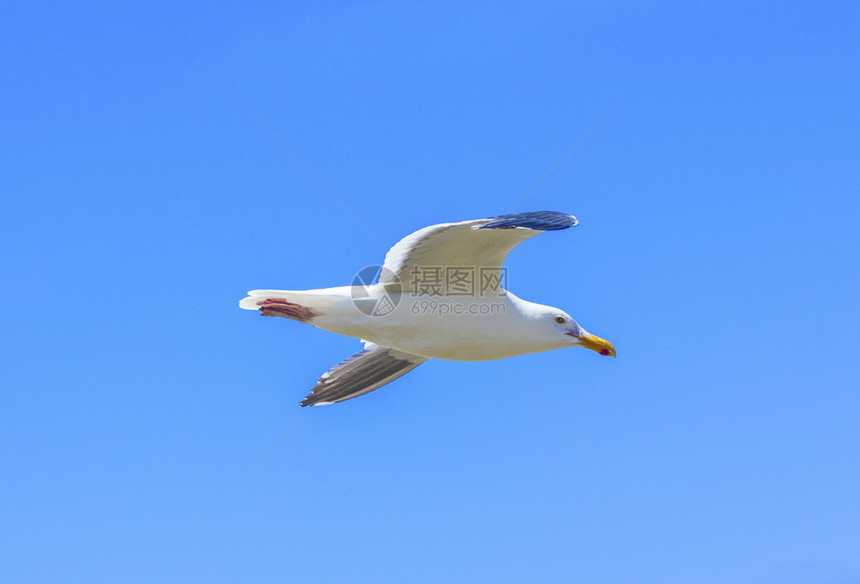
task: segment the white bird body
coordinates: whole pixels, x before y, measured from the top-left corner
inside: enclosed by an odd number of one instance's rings
[[[541,318],[549,312],[564,314],[554,308],[522,300],[508,291],[491,299],[475,296],[463,296],[434,298],[387,292],[384,284],[365,287],[346,286],[304,291],[268,290],[252,290],[240,306],[258,311],[260,300],[276,297],[307,307],[318,314],[311,323],[317,328],[428,358],[462,361],[487,361],[570,346],[570,341],[562,336],[544,334],[546,327]],[[372,316],[359,309],[354,300],[359,297],[376,304],[388,297],[396,307],[383,316]]]
[[[503,288],[502,266],[508,253],[519,243],[543,231],[564,229],[578,224],[574,216],[548,211],[505,215],[492,218],[428,226],[406,237],[388,252],[376,283],[367,283],[358,278],[354,285],[304,291],[255,290],[239,303],[242,308],[261,311],[264,316],[282,316],[335,333],[364,340],[366,348],[325,373],[301,405],[319,405],[341,401],[372,391],[432,358],[459,361],[484,361],[572,346],[584,346],[608,356],[616,354],[611,344],[586,332],[569,315],[559,309],[522,300]]]

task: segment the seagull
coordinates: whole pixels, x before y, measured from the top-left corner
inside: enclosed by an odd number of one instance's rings
[[[364,348],[324,373],[300,405],[309,406],[332,404],[363,395],[397,379],[428,360],[485,361],[567,347],[583,346],[605,356],[615,357],[615,348],[607,341],[589,333],[563,310],[523,300],[504,288],[507,281],[503,260],[516,245],[542,232],[567,229],[579,224],[575,216],[551,211],[506,214],[490,218],[432,225],[408,235],[387,252],[383,265],[362,270],[350,286],[300,291],[276,290],[253,290],[238,304],[242,309],[257,310],[264,316],[286,318],[364,341]],[[375,280],[368,279],[368,272],[375,273]]]

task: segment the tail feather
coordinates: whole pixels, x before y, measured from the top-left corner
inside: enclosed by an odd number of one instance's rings
[[[282,290],[254,290],[247,292],[248,296],[239,302],[240,308],[251,310],[260,310],[259,303],[269,298],[278,298],[283,299],[291,303],[303,306],[313,310],[318,313],[323,313],[334,306],[343,299],[342,295],[337,293],[335,289],[323,289],[319,290],[296,291]]]

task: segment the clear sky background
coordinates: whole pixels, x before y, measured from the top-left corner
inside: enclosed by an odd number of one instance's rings
[[[860,162],[859,10],[855,2],[460,3],[188,3],[5,3],[0,24],[2,335],[0,339],[0,580],[7,582],[666,582],[860,583],[860,395],[858,284]],[[251,288],[304,289],[346,284],[402,237],[425,225],[505,214],[596,123],[601,122],[516,209],[575,213],[581,226],[533,238],[509,256],[510,288],[520,297],[565,308],[587,329],[615,343],[617,360],[574,348],[491,363],[429,362],[385,388],[340,405],[304,410],[297,405],[323,371],[360,348],[358,341],[238,309],[237,302]],[[266,128],[293,151],[378,238],[369,235],[272,137]],[[511,375],[538,397],[604,464],[598,462]],[[254,465],[308,410],[309,414],[261,463]]]

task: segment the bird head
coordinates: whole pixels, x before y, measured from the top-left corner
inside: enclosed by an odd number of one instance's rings
[[[613,346],[610,342],[589,333],[567,314],[554,308],[549,316],[557,333],[562,334],[568,337],[565,344],[571,346],[582,346],[605,356],[615,357],[616,354]]]

